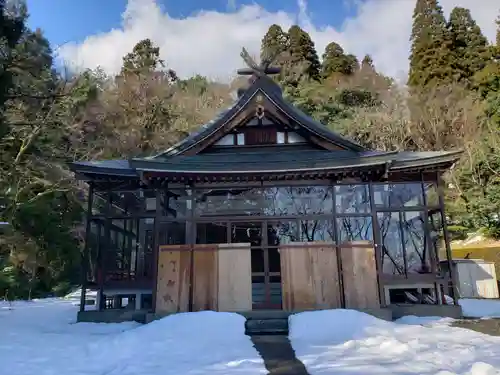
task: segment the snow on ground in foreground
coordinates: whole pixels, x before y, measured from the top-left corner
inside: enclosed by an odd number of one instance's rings
[[[185,375],[225,374],[251,375],[266,373],[263,362],[248,337],[244,335],[244,317],[230,313],[203,312],[186,314],[178,314],[144,325],[132,322],[117,324],[75,323],[77,310],[73,303],[59,299],[48,299],[30,302],[16,302],[11,305],[0,301],[0,373],[22,375]]]
[[[290,317],[290,339],[297,356],[305,365],[311,375],[366,375],[375,374],[408,375],[412,374],[425,375],[496,375],[500,373],[500,338],[477,333],[473,331],[449,326],[450,319],[406,317],[396,322],[387,322],[357,311],[339,309],[301,313]]]
[[[500,300],[496,299],[460,299],[459,302],[462,308],[463,314],[465,317],[474,318],[500,318]]]

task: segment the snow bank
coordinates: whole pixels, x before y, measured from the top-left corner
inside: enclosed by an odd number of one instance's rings
[[[0,303],[0,373],[23,375],[100,375],[171,375],[240,374],[245,375],[266,373],[263,362],[248,337],[244,335],[244,318],[238,314],[207,312],[174,315],[146,325],[131,322],[116,324],[75,323],[77,309],[71,301],[60,299],[49,299],[29,302]]]
[[[462,308],[463,314],[465,317],[474,318],[500,318],[500,300],[496,299],[460,299],[459,302]]]
[[[464,329],[449,327],[449,319],[408,317],[397,322],[387,322],[357,311],[338,309],[297,314],[290,317],[290,339],[297,356],[305,365],[311,375],[319,374],[352,375],[386,374],[399,375],[489,375],[498,374],[500,369],[500,338],[485,335]]]

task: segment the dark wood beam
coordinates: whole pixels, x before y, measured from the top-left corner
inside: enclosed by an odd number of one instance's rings
[[[91,222],[94,192],[93,191],[93,185],[91,182],[89,185],[88,199],[86,217],[86,225],[85,240],[81,262],[82,260],[81,271],[82,272],[81,279],[81,287],[80,310],[81,312],[85,311],[86,297],[86,291],[88,283],[89,251],[89,245],[91,234]]]

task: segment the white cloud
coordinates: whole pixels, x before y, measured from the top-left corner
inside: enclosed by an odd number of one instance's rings
[[[121,27],[105,33],[90,36],[81,43],[69,43],[58,49],[59,57],[67,64],[75,67],[94,68],[99,66],[109,73],[115,73],[120,69],[122,58],[140,39],[149,38],[160,47],[162,57],[182,78],[196,73],[220,79],[228,79],[243,63],[238,55],[243,45],[253,54],[258,55],[262,37],[272,23],[277,23],[286,29],[296,22],[311,34],[320,56],[328,42],[338,41],[347,52],[356,54],[360,58],[367,53],[371,54],[378,69],[391,76],[405,76],[408,66],[409,41],[411,21],[415,0],[351,0],[356,8],[356,16],[346,19],[340,28],[314,25],[308,14],[306,0],[297,0],[298,13],[270,12],[257,4],[235,7],[236,2],[228,0],[228,12],[201,11],[188,17],[176,19],[172,17],[153,0],[128,0]],[[495,34],[495,19],[498,14],[500,6],[496,0],[440,0],[447,15],[455,5],[469,8],[486,36],[493,41]]]

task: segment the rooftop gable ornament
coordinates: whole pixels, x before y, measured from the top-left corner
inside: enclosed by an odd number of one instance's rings
[[[250,55],[247,50],[243,47],[240,55],[248,67],[248,68],[237,69],[237,73],[240,75],[248,75],[258,77],[280,73],[281,69],[280,67],[271,67],[270,64],[272,63],[279,53],[276,53],[268,57],[263,59],[260,64],[257,64],[253,58]]]

